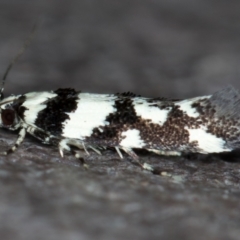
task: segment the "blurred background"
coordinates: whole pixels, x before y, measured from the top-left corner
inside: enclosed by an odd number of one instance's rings
[[[0,0],[0,75],[3,75],[12,58],[17,54],[31,30],[35,22],[40,21],[37,33],[31,45],[9,73],[5,90],[5,95],[24,93],[32,91],[54,90],[60,87],[71,87],[86,92],[109,93],[132,91],[142,95],[152,97],[163,96],[173,98],[185,98],[212,93],[230,84],[240,90],[240,0],[234,0],[94,0]],[[143,240],[148,239],[214,240],[239,239],[240,233],[240,170],[239,156],[236,155],[236,161],[222,161],[219,156],[208,156],[202,160],[200,156],[171,157],[142,154],[141,160],[158,167],[164,174],[157,176],[143,171],[125,159],[121,162],[115,152],[107,151],[101,157],[93,153],[86,159],[91,168],[86,172],[78,160],[68,155],[61,159],[57,150],[40,144],[28,136],[17,152],[7,157],[0,156],[0,240],[90,240],[94,239],[107,240]],[[0,130],[0,148],[6,150],[16,138],[16,134]]]
[[[132,91],[145,96],[163,96],[177,98],[190,97],[201,94],[209,94],[231,84],[240,89],[239,75],[240,51],[240,1],[236,0],[229,1],[225,0],[134,0],[130,1],[126,0],[117,1],[109,0],[44,0],[38,1],[20,0],[1,0],[0,5],[0,73],[3,74],[10,61],[16,54],[26,38],[35,22],[39,21],[38,31],[31,45],[9,73],[5,95],[44,90],[54,90],[60,87],[70,87],[87,92],[111,93],[127,91]]]

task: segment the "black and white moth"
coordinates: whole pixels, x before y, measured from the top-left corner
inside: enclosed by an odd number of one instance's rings
[[[20,50],[8,67],[3,77],[0,93],[0,127],[19,131],[18,137],[14,145],[8,150],[3,153],[6,155],[15,151],[23,141],[27,133],[38,139],[43,143],[57,146],[62,157],[65,152],[71,152],[85,164],[81,154],[82,149],[88,154],[89,148],[101,154],[101,149],[108,148],[114,148],[122,159],[122,151],[127,153],[134,161],[144,169],[155,171],[149,164],[141,163],[133,149],[143,149],[162,155],[180,155],[184,153],[200,153],[204,154],[227,152],[240,148],[240,93],[230,86],[211,95],[182,100],[170,100],[162,98],[146,98],[128,92],[120,94],[99,94],[83,93],[70,88],[47,92],[35,92],[4,98],[3,93],[5,80],[9,71],[13,65],[22,54],[31,41],[36,31],[36,23],[29,36]]]
[[[80,151],[75,149],[84,150],[88,155],[88,150],[91,149],[99,153],[101,148],[115,148],[120,157],[123,158],[122,151],[125,152],[138,162],[143,168],[153,171],[150,165],[140,163],[133,149],[144,149],[158,154],[169,155],[179,155],[183,153],[200,153],[207,154],[212,153],[229,152],[240,147],[240,93],[230,86],[211,95],[182,100],[169,100],[161,98],[145,98],[132,93],[112,94],[99,94],[85,93],[69,88],[46,92],[31,92],[26,94],[4,98],[0,102],[0,127],[6,128],[10,130],[19,130],[19,134],[15,144],[3,154],[14,152],[23,141],[27,132],[44,143],[57,146],[61,155],[66,151],[74,153],[77,158],[81,157]]]

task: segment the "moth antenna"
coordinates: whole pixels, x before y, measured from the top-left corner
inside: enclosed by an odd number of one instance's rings
[[[36,23],[35,23],[30,33],[25,41],[23,45],[20,49],[17,54],[12,60],[8,66],[3,76],[2,81],[2,86],[0,92],[0,99],[1,101],[4,97],[4,94],[3,94],[5,82],[8,74],[11,69],[15,63],[25,51],[28,46],[29,46],[33,39],[36,33],[37,25]]]

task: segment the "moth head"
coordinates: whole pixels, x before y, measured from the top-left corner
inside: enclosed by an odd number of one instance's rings
[[[10,97],[5,99],[0,102],[0,126],[6,128],[13,130],[17,129],[19,124],[19,117],[18,117],[16,108],[14,107],[13,100],[16,98],[14,97]]]
[[[2,123],[4,126],[9,127],[13,125],[14,124],[15,116],[15,111],[11,109],[3,109],[1,113],[1,117]]]

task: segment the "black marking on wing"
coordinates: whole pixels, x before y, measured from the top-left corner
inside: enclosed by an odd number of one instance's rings
[[[114,146],[118,143],[120,138],[119,134],[121,133],[124,128],[125,130],[127,126],[134,126],[136,122],[137,122],[141,119],[137,115],[134,108],[132,99],[128,97],[129,98],[123,98],[121,94],[121,96],[115,100],[114,108],[115,106],[116,110],[114,113],[111,113],[107,116],[105,121],[109,122],[109,125],[103,126],[104,127],[99,126],[99,127],[93,129],[93,133],[92,134],[87,140],[102,144],[100,143],[102,142],[104,146]]]
[[[115,105],[113,106],[117,109],[115,113],[112,113],[107,116],[106,121],[107,121],[111,124],[119,126],[119,125],[128,124],[133,124],[139,121],[139,117],[136,114],[136,112],[134,108],[132,99],[128,98],[122,99],[123,98],[119,98],[115,100]]]
[[[68,88],[64,89],[59,89],[53,92],[57,94],[57,96],[56,97],[48,99],[44,104],[46,104],[46,108],[39,112],[35,124],[37,126],[45,131],[49,132],[53,135],[58,136],[62,133],[63,127],[63,122],[69,118],[68,114],[65,113],[74,112],[77,108],[77,104],[78,96],[79,92],[76,92],[74,89]]]

